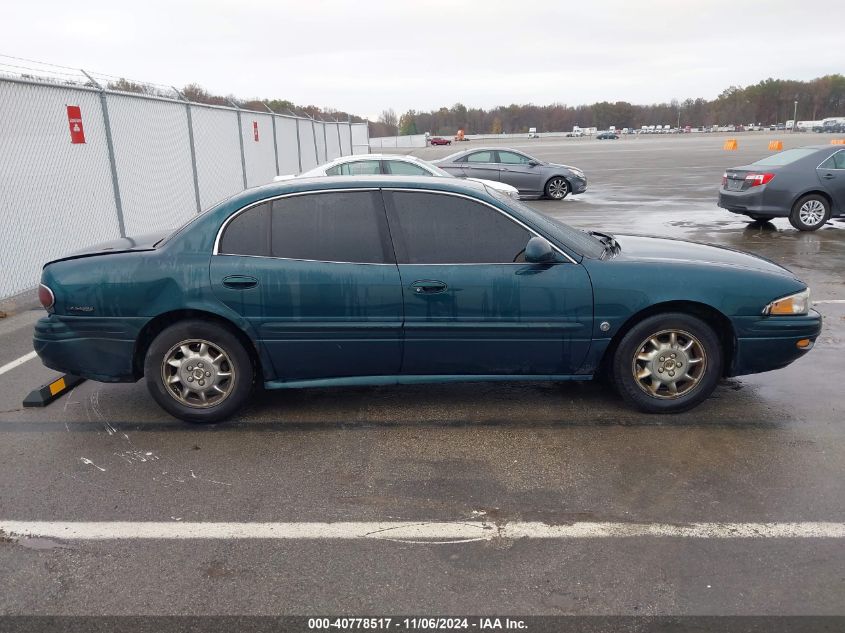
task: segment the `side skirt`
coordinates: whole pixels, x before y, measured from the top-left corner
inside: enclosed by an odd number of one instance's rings
[[[593,375],[389,375],[387,376],[363,376],[284,381],[265,381],[264,386],[267,390],[319,387],[370,386],[441,383],[470,382],[552,382],[575,381],[588,381],[593,379]]]

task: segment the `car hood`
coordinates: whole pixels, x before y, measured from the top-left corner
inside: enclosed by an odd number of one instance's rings
[[[569,170],[574,170],[579,172],[583,171],[582,170],[576,167],[564,164],[554,163],[549,162],[544,164],[546,164],[546,166],[557,168],[563,168]]]
[[[621,251],[617,258],[627,260],[684,262],[701,265],[707,264],[740,268],[781,275],[796,278],[792,272],[776,263],[761,257],[740,251],[722,247],[676,239],[636,235],[623,235],[615,234],[615,238],[621,247]]]
[[[146,251],[153,250],[160,241],[174,232],[172,228],[168,230],[155,232],[138,236],[122,238],[96,244],[56,259],[48,263],[84,257],[135,251]]]

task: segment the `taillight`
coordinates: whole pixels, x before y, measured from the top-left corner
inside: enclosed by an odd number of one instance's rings
[[[760,186],[768,183],[774,178],[775,174],[773,173],[750,173],[745,176],[745,181],[748,182],[750,187]]]
[[[725,187],[727,184],[727,179],[728,177],[727,172],[724,172],[722,178],[721,183],[722,187]]]
[[[38,294],[39,300],[42,305],[47,311],[51,311],[53,307],[55,302],[55,298],[53,293],[51,289],[44,284],[40,284],[38,290]]]

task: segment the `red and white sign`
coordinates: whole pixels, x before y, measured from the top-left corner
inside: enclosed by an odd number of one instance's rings
[[[258,123],[257,121],[253,121],[253,127],[254,141],[257,142],[259,141],[259,136]]]
[[[71,139],[71,144],[85,144],[85,139],[80,107],[79,106],[67,105],[67,115]]]

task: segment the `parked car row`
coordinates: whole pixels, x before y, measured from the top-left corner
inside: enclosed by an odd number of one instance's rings
[[[274,178],[275,182],[287,181],[295,178],[308,178],[330,176],[378,175],[413,176],[455,177],[456,176],[431,163],[410,155],[374,154],[343,156],[298,175],[281,175]],[[518,198],[519,194],[517,188],[497,179],[486,180],[473,176],[468,177],[480,182],[511,197]]]

